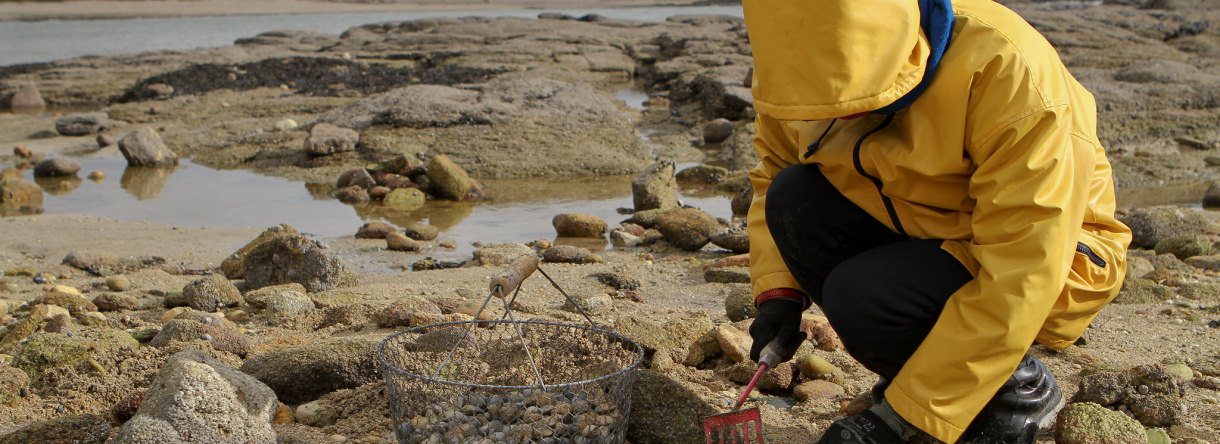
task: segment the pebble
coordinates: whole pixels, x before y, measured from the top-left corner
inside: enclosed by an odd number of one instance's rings
[[[105,175],[101,170],[96,170],[92,172],[86,177],[95,182],[99,182],[104,181]]]
[[[107,287],[112,291],[125,291],[131,288],[130,280],[125,275],[115,275],[107,278],[105,282]]]

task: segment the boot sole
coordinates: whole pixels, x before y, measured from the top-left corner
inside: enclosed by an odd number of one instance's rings
[[[1057,400],[1050,409],[1045,412],[1042,417],[1038,419],[1037,424],[1039,429],[1044,428],[1050,424],[1056,418],[1058,413],[1066,404],[1066,399],[1063,395],[1061,389],[1056,385],[1054,388],[1055,396]]]

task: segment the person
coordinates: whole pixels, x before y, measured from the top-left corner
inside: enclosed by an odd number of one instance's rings
[[[1013,11],[987,0],[743,0],[744,16],[754,61],[755,146],[761,161],[749,174],[756,193],[747,217],[751,248],[751,279],[758,313],[750,329],[753,360],[771,342],[789,360],[805,336],[799,331],[802,311],[819,305],[851,356],[879,377],[871,409],[831,423],[819,443],[882,443],[931,438],[948,443],[1032,443],[1039,428],[1052,421],[1064,398],[1050,371],[1029,352],[1035,342],[1055,350],[1071,346],[1121,287],[1131,231],[1116,219],[1112,172],[1096,133],[1096,105],[1090,93],[1072,77],[1049,42]]]

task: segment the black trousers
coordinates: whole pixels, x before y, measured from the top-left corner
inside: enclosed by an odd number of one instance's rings
[[[931,330],[950,295],[974,277],[959,261],[940,247],[942,240],[914,239],[894,232],[843,196],[822,174],[815,165],[798,165],[786,167],[774,178],[766,197],[766,217],[769,229],[785,263],[803,288],[822,309],[850,354],[867,368],[888,380],[893,378]]]

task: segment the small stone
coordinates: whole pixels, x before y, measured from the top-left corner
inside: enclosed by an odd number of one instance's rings
[[[694,208],[681,208],[661,213],[656,220],[657,228],[669,242],[678,247],[688,251],[697,251],[709,242],[713,233],[720,228],[719,223],[714,217],[704,211]]]
[[[704,280],[710,283],[751,283],[749,269],[744,267],[722,267],[709,269],[704,272]]]
[[[54,177],[75,176],[81,168],[81,164],[75,160],[63,157],[57,157],[55,158],[47,159],[40,162],[34,167],[34,177]]]
[[[105,281],[106,287],[112,291],[120,292],[129,290],[131,286],[130,280],[124,275],[114,275],[108,277]]]
[[[732,123],[726,119],[722,118],[718,118],[707,124],[703,130],[703,139],[705,143],[713,144],[721,142],[725,140],[732,134],[733,128]]]
[[[439,235],[440,230],[436,227],[431,225],[417,224],[408,225],[404,230],[404,234],[412,239],[423,241],[431,241],[436,239]]]
[[[398,188],[390,191],[383,199],[384,204],[388,207],[395,210],[404,211],[417,209],[425,205],[427,197],[422,191],[417,188]]]
[[[307,153],[317,156],[327,155],[355,150],[360,138],[359,133],[354,130],[340,127],[327,123],[318,123],[310,130],[310,136],[304,141],[304,148]]]
[[[607,224],[604,219],[590,214],[570,213],[555,215],[552,220],[552,224],[560,237],[600,237],[604,235],[607,229]]]
[[[295,130],[299,127],[299,123],[292,119],[288,118],[284,118],[276,122],[274,126],[277,131],[284,132]]]
[[[177,154],[166,146],[157,132],[150,127],[144,126],[127,134],[119,142],[120,151],[127,161],[129,166],[146,166],[150,167],[173,166],[178,165],[179,161]]]
[[[112,135],[108,133],[101,133],[97,135],[96,141],[99,147],[106,147],[114,145],[118,143],[118,139]]]
[[[387,249],[394,251],[417,251],[421,248],[418,242],[400,233],[392,233],[386,236]]]
[[[548,262],[559,263],[571,263],[578,264],[585,263],[591,253],[588,249],[567,245],[558,245],[545,250],[543,254],[543,259]]]
[[[561,308],[566,311],[574,313],[580,313],[582,309],[585,314],[594,315],[598,315],[606,313],[614,306],[610,296],[604,293],[586,294],[573,294],[568,295],[573,299],[567,300]],[[580,309],[576,309],[579,304]]]
[[[725,356],[735,362],[744,362],[750,360],[750,355],[749,355],[752,339],[748,334],[729,324],[721,324],[716,327],[716,337]]]
[[[724,182],[728,174],[727,169],[720,167],[704,165],[698,165],[684,169],[676,174],[676,180],[681,183],[696,185],[703,185],[718,184]]]
[[[103,181],[106,175],[101,171],[92,171],[88,176],[89,179],[95,182],[99,183]]]
[[[168,84],[162,83],[153,83],[144,85],[141,92],[143,97],[153,99],[166,99],[170,97],[174,94],[174,87]]]
[[[818,399],[833,400],[843,395],[845,391],[841,385],[829,381],[821,380],[815,380],[802,383],[794,388],[793,393],[798,400],[803,401]]]
[[[82,325],[91,326],[100,325],[106,322],[107,318],[103,313],[98,312],[94,311],[95,312],[87,312],[81,315],[80,322],[81,320]]]

